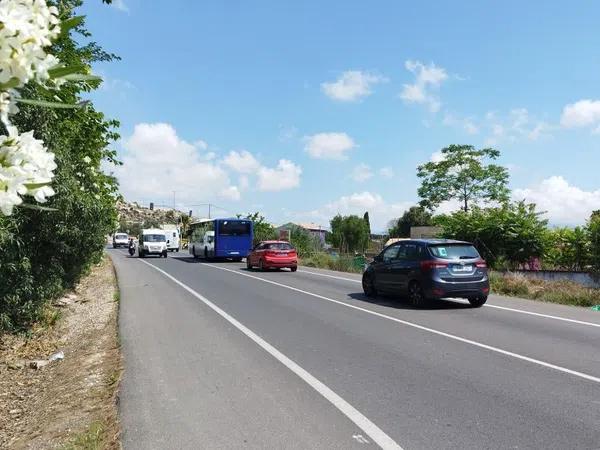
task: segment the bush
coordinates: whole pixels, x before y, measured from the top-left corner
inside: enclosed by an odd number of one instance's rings
[[[115,199],[117,191],[116,181],[99,170],[103,161],[114,161],[115,153],[106,147],[119,136],[112,130],[118,123],[105,119],[102,113],[95,111],[92,105],[77,109],[47,109],[21,103],[19,113],[12,117],[12,122],[19,130],[34,130],[35,137],[43,140],[50,150],[55,153],[56,175],[52,185],[56,193],[46,205],[56,210],[50,211],[16,208],[12,216],[0,216],[0,332],[26,329],[41,318],[47,301],[59,296],[66,289],[73,287],[94,263],[99,262],[106,242],[105,238],[116,228],[116,214]],[[94,61],[112,59],[93,42],[81,47],[67,34],[57,41],[52,51],[66,66],[83,65],[87,67]],[[23,97],[54,102],[58,96],[61,102],[74,104],[82,100],[81,94],[97,86],[97,82],[70,83],[62,87],[60,91],[49,91],[32,84],[25,87]],[[61,15],[69,16],[71,8],[80,2],[74,0],[59,3]]]
[[[300,264],[310,267],[320,268],[344,272],[361,273],[363,269],[355,266],[354,257],[347,255],[343,255],[336,257],[323,252],[318,252],[305,257],[301,258]]]

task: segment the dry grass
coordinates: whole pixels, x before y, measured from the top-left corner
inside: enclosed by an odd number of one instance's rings
[[[118,429],[116,399],[121,364],[117,333],[117,291],[114,273],[110,259],[106,258],[77,287],[74,298],[64,298],[67,304],[60,307],[48,307],[47,318],[26,336],[0,335],[0,448],[29,449],[64,448],[118,448]],[[65,356],[64,360],[54,362],[38,370],[30,369],[27,363],[35,359],[44,359],[61,349]]]
[[[521,274],[512,273],[504,274],[493,272],[489,274],[492,293],[503,295],[519,297],[538,300],[548,302],[579,306],[588,307],[600,304],[600,289],[594,289],[585,287],[577,283],[566,281],[547,281],[538,279],[528,278]]]

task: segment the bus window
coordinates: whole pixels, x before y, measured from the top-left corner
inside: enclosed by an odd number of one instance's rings
[[[249,221],[229,221],[225,220],[220,222],[219,227],[219,235],[224,236],[246,236],[250,234],[250,229],[251,229]]]

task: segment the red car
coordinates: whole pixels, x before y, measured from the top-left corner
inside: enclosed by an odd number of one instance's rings
[[[293,273],[297,270],[297,253],[295,249],[289,242],[283,241],[263,241],[254,247],[246,259],[248,269],[251,270],[254,266],[262,270],[273,268],[290,268]]]

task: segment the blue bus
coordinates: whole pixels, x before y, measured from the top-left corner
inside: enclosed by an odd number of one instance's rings
[[[240,261],[248,255],[252,247],[253,239],[253,222],[249,219],[227,218],[222,219],[204,219],[191,224],[188,231],[189,235],[188,252],[196,258],[211,259],[225,258]]]

